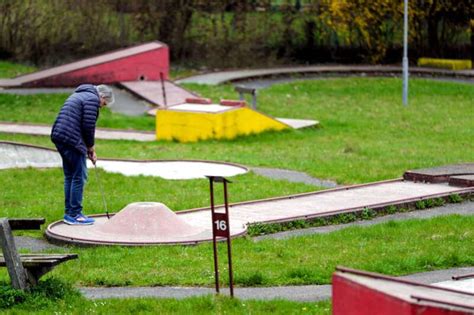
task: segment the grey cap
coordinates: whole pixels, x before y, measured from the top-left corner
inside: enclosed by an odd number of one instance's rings
[[[107,105],[111,105],[113,104],[115,100],[114,95],[112,90],[109,86],[105,85],[99,85],[96,87],[98,92],[99,96],[105,99]]]

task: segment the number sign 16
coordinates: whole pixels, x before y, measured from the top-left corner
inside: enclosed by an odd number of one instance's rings
[[[226,231],[227,229],[227,222],[223,220],[217,220],[213,222],[217,226],[215,227],[217,230]]]
[[[229,233],[227,217],[224,213],[214,213],[213,229],[216,236],[227,237],[229,237]]]

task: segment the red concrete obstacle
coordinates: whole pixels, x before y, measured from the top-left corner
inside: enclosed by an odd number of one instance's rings
[[[396,315],[410,315],[414,314],[433,315],[461,315],[474,314],[474,294],[467,292],[409,281],[386,276],[342,267],[338,267],[332,278],[333,315],[364,315],[373,314]]]
[[[187,98],[185,99],[185,103],[190,104],[212,104],[212,100],[208,98],[205,98],[195,97],[193,98]]]
[[[220,105],[229,106],[243,107],[247,106],[247,103],[245,101],[237,100],[233,100],[221,99],[220,101]]]
[[[157,41],[147,43],[119,50],[52,68],[17,77],[13,79],[4,82],[0,80],[0,84],[10,87],[16,86],[20,87],[57,87],[76,86],[82,83],[101,84],[114,84],[123,81],[150,80],[160,80],[160,73],[163,73],[164,79],[168,79],[169,69],[169,50],[167,45]]]

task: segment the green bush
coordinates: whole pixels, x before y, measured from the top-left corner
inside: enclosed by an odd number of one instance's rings
[[[433,199],[429,199],[425,200],[425,207],[427,208],[431,208],[435,206],[435,200]]]
[[[252,223],[254,224],[250,224],[247,231],[250,236],[255,236],[269,234],[275,233],[279,232],[283,230],[283,225],[281,224],[270,224]]]
[[[440,207],[438,206],[442,206],[447,202],[442,198],[437,198],[433,200],[435,201],[434,202],[435,206]]]
[[[357,220],[357,218],[354,214],[350,213],[344,213],[346,214],[341,214],[335,217],[335,222],[340,223],[348,223],[353,222]]]
[[[362,212],[361,213],[361,218],[364,220],[369,220],[375,217],[377,214],[373,209],[369,208],[364,208]]]
[[[463,201],[463,199],[460,195],[456,194],[453,194],[449,196],[449,201],[452,203],[458,203]]]
[[[309,227],[310,225],[307,221],[303,220],[294,220],[296,221],[289,222],[287,225],[287,229],[300,229]]]
[[[47,299],[54,301],[64,299],[69,296],[79,294],[75,290],[71,285],[60,280],[55,278],[49,278],[44,281],[40,281],[39,284],[31,289],[31,294]]]
[[[424,200],[420,200],[415,203],[415,208],[421,210],[426,208],[426,204]]]
[[[32,310],[47,308],[61,300],[76,300],[80,297],[80,293],[69,284],[58,279],[54,278],[49,278],[43,281],[40,281],[38,285],[31,288],[30,291],[25,291],[17,290],[6,284],[0,286],[0,309],[8,309],[21,304],[25,307]]]
[[[392,205],[388,207],[387,207],[385,211],[386,211],[387,214],[393,214],[397,212],[397,207],[393,205]]]
[[[1,287],[0,285],[0,309],[4,309],[13,307],[14,305],[22,303],[26,300],[26,296],[28,296],[23,291],[14,289],[10,286],[6,285],[2,285]]]

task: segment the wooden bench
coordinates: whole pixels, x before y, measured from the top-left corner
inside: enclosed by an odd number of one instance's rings
[[[48,272],[61,263],[69,260],[78,258],[78,254],[18,254],[14,240],[12,230],[39,230],[41,225],[45,223],[45,219],[16,219],[0,218],[0,240],[3,253],[3,256],[0,256],[0,266],[7,267],[8,271],[13,287],[17,289],[25,290],[37,284],[40,277]]]

